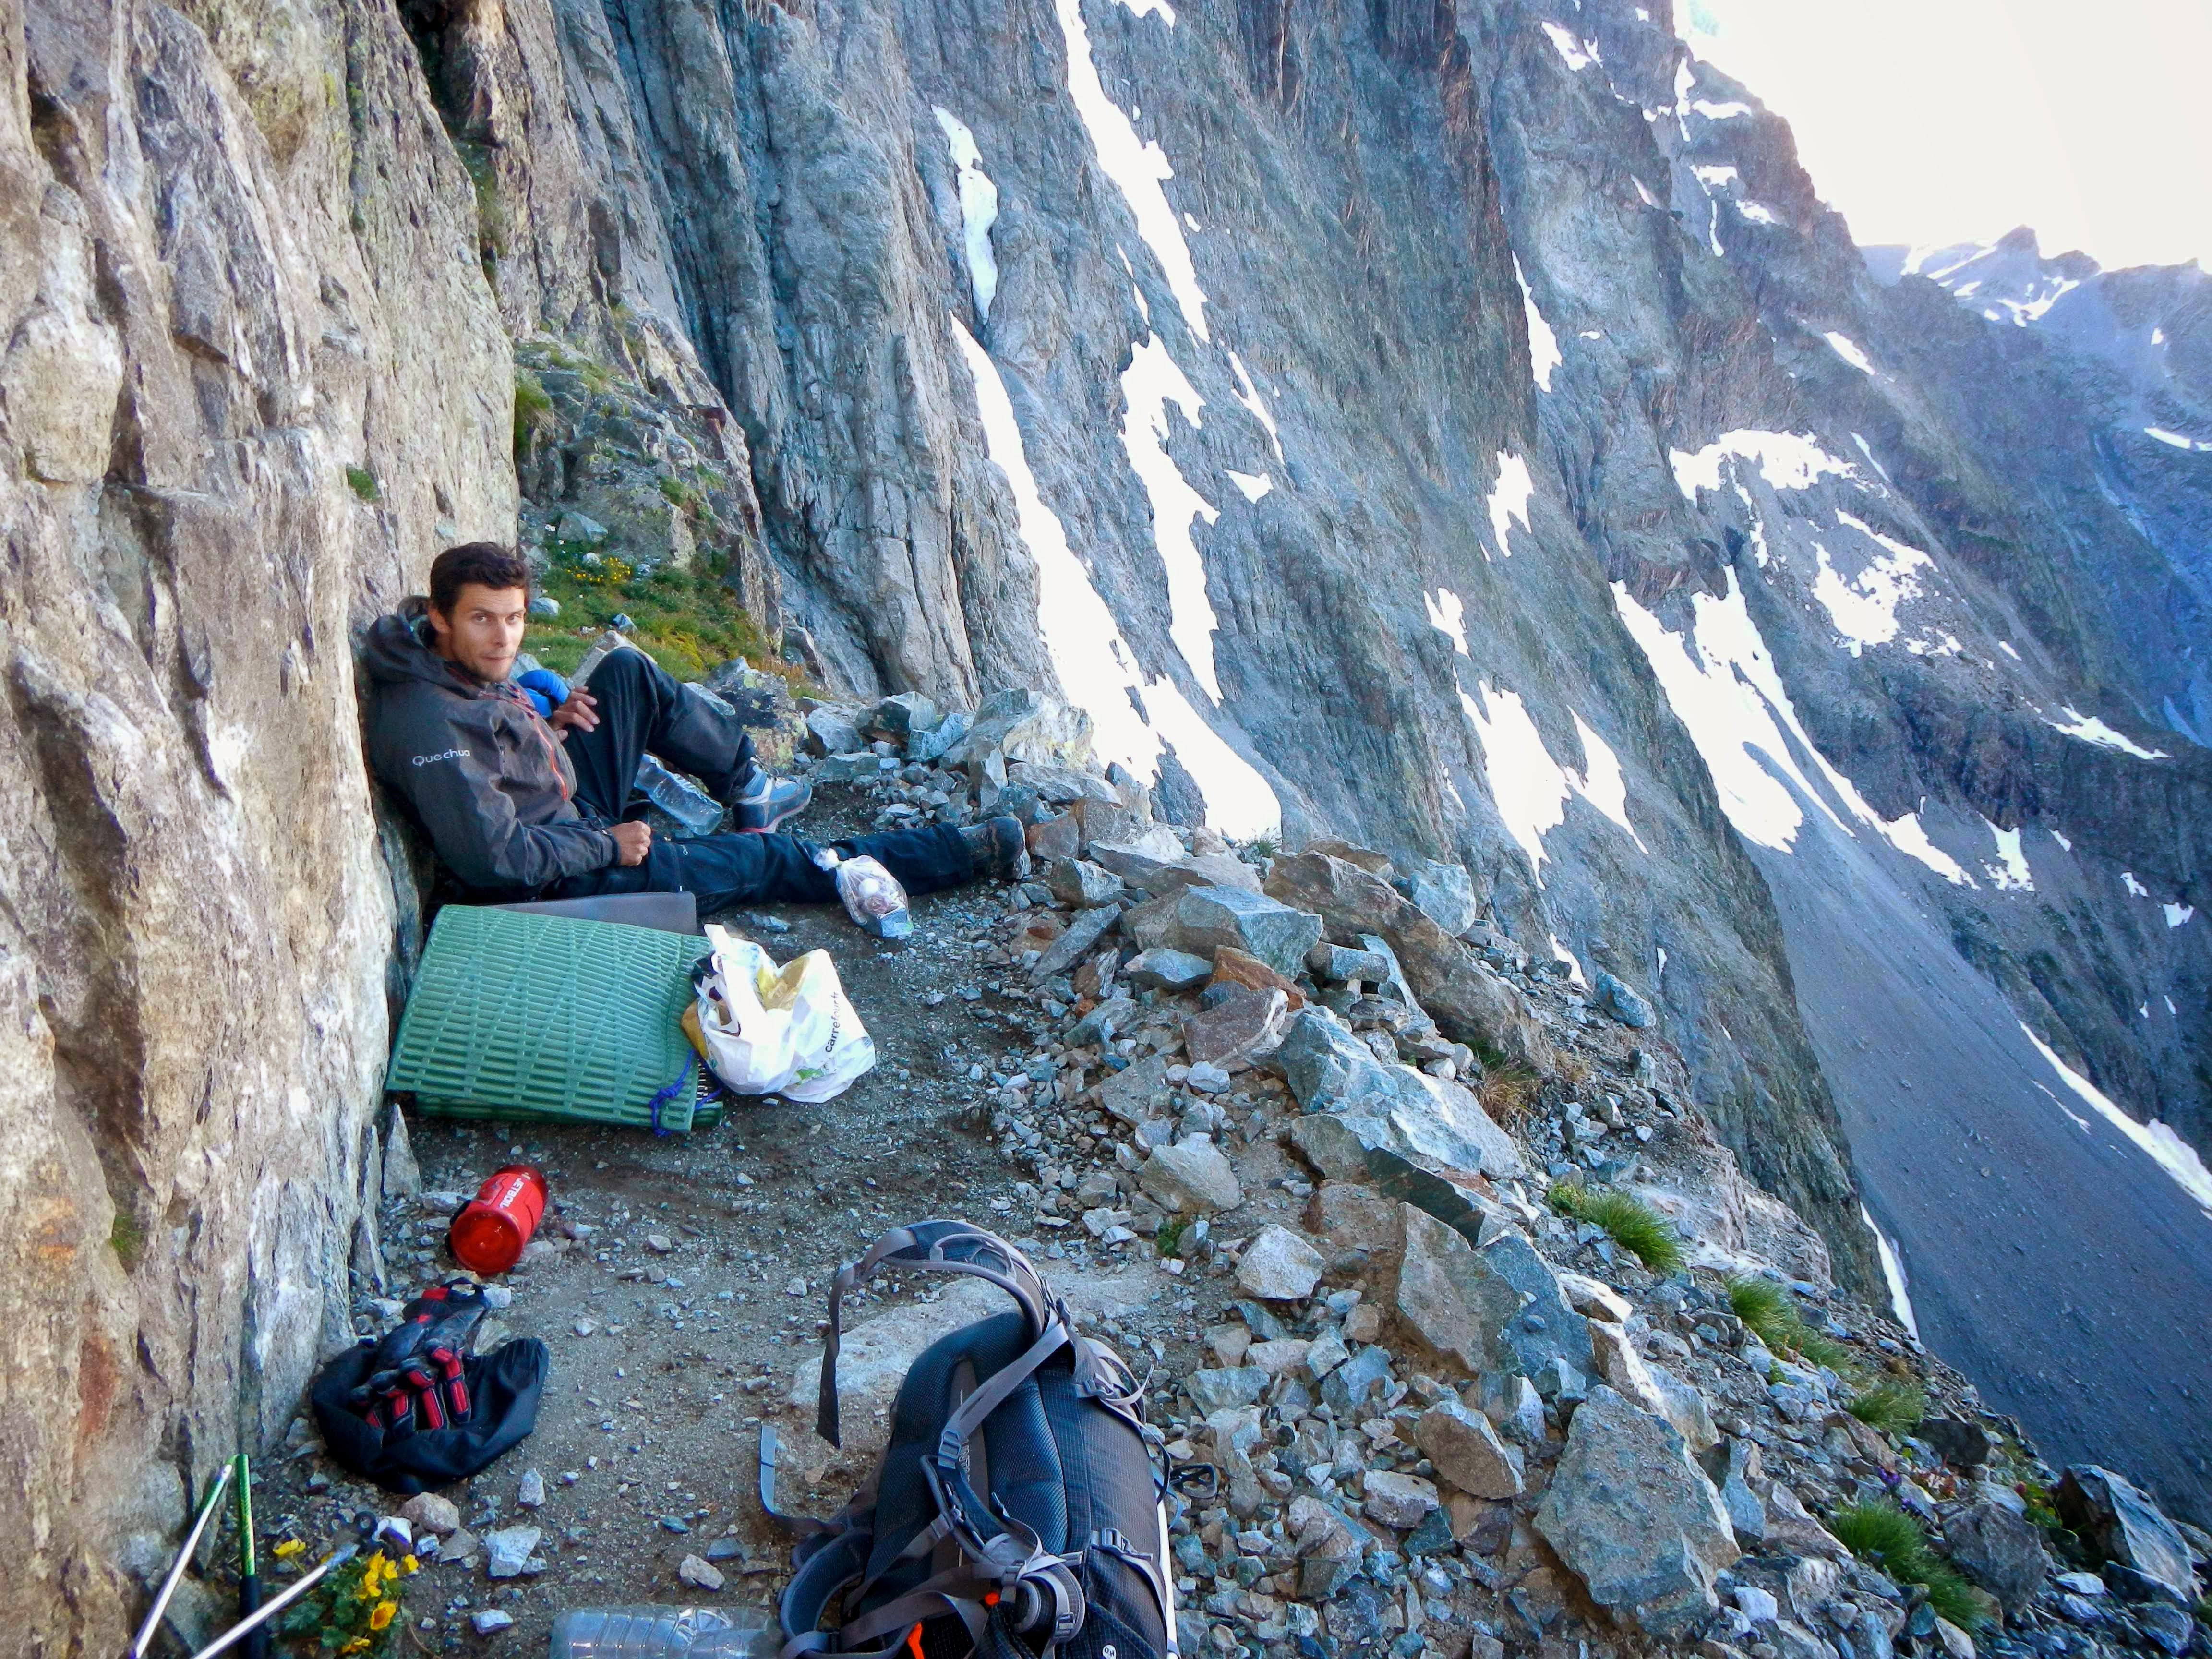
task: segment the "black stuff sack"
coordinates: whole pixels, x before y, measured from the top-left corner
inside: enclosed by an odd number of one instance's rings
[[[817,1431],[839,1444],[836,1369],[842,1302],[878,1270],[975,1275],[1007,1292],[1019,1310],[978,1321],[939,1340],[911,1364],[892,1407],[890,1443],[878,1466],[842,1514],[828,1522],[784,1515],[774,1504],[774,1429],[762,1428],[762,1498],[769,1515],[798,1530],[794,1575],[781,1602],[787,1659],[1173,1659],[1177,1644],[1165,1504],[1172,1501],[1147,1443],[1141,1388],[1110,1348],[1075,1333],[1068,1309],[1018,1249],[961,1220],[931,1220],[890,1231],[833,1280],[817,1413]]]
[[[487,1310],[480,1288],[463,1279],[433,1287],[408,1304],[392,1330],[336,1355],[319,1373],[310,1390],[310,1407],[330,1454],[344,1468],[392,1492],[409,1496],[477,1474],[532,1432],[550,1363],[549,1350],[536,1339],[513,1339],[486,1356],[466,1352]]]

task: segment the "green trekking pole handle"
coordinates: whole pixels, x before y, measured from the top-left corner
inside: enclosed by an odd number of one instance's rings
[[[238,1607],[241,1621],[261,1611],[262,1592],[258,1574],[252,1506],[250,1461],[243,1451],[237,1455],[238,1477],[237,1510],[240,1557]],[[266,1623],[257,1626],[244,1637],[242,1650],[246,1659],[269,1659],[271,1643]]]

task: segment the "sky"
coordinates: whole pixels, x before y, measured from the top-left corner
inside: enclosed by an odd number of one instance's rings
[[[2212,268],[2212,103],[2203,86],[2212,59],[2212,0],[1678,0],[1678,20],[1696,54],[1735,76],[1790,123],[1820,196],[1844,214],[1859,244],[1990,241],[2019,223],[2034,227],[2045,255],[2078,247],[2107,268],[2197,259]]]

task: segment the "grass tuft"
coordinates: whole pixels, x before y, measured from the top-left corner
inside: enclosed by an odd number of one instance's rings
[[[1850,1414],[1875,1430],[1902,1435],[1909,1434],[1917,1428],[1925,1414],[1925,1395],[1917,1383],[1898,1378],[1883,1378],[1856,1395],[1844,1407]]]
[[[1555,1211],[1597,1226],[1650,1270],[1663,1276],[1681,1270],[1683,1255],[1678,1234],[1670,1224],[1651,1207],[1630,1194],[1610,1189],[1594,1191],[1577,1184],[1554,1182],[1547,1196]]]
[[[130,1210],[119,1208],[115,1212],[111,1229],[110,1243],[126,1273],[135,1271],[143,1250],[144,1242],[143,1229],[137,1215]]]
[[[1735,1316],[1771,1350],[1789,1352],[1806,1362],[1847,1375],[1855,1359],[1850,1350],[1815,1331],[1804,1320],[1786,1288],[1764,1278],[1740,1275],[1726,1281],[1730,1306]]]
[[[374,503],[380,500],[380,489],[374,474],[367,468],[349,464],[343,470],[349,489],[364,502]]]
[[[1826,1520],[1827,1529],[1857,1556],[1899,1582],[1921,1586],[1936,1613],[1962,1629],[1970,1631],[1988,1621],[1987,1606],[1958,1571],[1934,1553],[1920,1522],[1888,1499],[1857,1502],[1832,1511]]]
[[[1525,1116],[1538,1097],[1540,1080],[1525,1069],[1502,1064],[1486,1066],[1474,1089],[1485,1113],[1504,1127],[1513,1127]]]
[[[519,461],[527,454],[535,434],[541,424],[549,422],[552,413],[552,399],[537,376],[528,368],[517,365],[514,379],[514,395],[512,422],[514,447]]]

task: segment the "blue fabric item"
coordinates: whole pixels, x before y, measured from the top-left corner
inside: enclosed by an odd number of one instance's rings
[[[569,688],[565,679],[556,672],[538,667],[517,677],[515,683],[523,690],[541,717],[547,717],[568,697]]]

